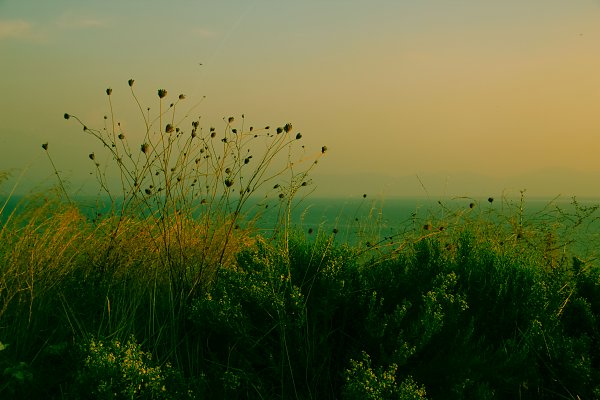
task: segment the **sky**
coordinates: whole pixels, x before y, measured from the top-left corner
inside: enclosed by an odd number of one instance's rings
[[[197,111],[208,124],[222,124],[222,117],[242,115],[255,126],[291,124],[302,133],[306,147],[329,149],[312,175],[316,195],[356,196],[365,192],[387,196],[484,196],[525,191],[532,196],[600,196],[600,0],[411,0],[312,0],[174,1],[0,0],[0,171],[10,171],[20,191],[43,186],[56,179],[41,144],[48,141],[56,167],[75,190],[91,187],[89,153],[98,145],[75,124],[62,118],[64,113],[76,114],[91,126],[100,127],[108,108],[106,88],[113,88],[113,105],[125,121],[135,113],[127,82],[132,77],[142,102],[155,102],[157,88],[167,89],[170,95],[185,93],[190,105],[203,99]]]

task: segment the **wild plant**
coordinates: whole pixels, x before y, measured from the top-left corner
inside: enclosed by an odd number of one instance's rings
[[[187,96],[180,94],[170,101],[166,90],[158,89],[155,109],[143,106],[134,89],[134,79],[128,81],[131,97],[139,112],[138,126],[126,119],[120,120],[113,106],[113,90],[106,89],[109,110],[100,129],[91,128],[75,115],[64,113],[64,119],[77,122],[90,138],[92,150],[86,152],[98,185],[97,205],[91,216],[70,200],[66,182],[59,173],[48,142],[42,145],[58,178],[57,192],[71,205],[55,214],[50,213],[47,221],[30,219],[27,230],[13,232],[27,235],[36,243],[48,247],[47,257],[60,273],[51,303],[55,308],[53,313],[77,338],[125,338],[132,334],[142,338],[157,357],[171,360],[176,364],[187,358],[186,311],[192,300],[206,291],[221,271],[236,265],[236,254],[256,241],[256,225],[267,212],[276,213],[277,220],[272,239],[286,238],[290,222],[290,211],[298,194],[310,185],[310,173],[327,150],[326,146],[311,153],[302,144],[302,136],[289,122],[275,128],[249,126],[244,116],[223,118],[222,128],[203,126],[201,116],[192,117],[202,100],[183,111]],[[26,289],[34,290],[31,296],[33,304],[44,299],[20,277]],[[56,228],[65,235],[51,236],[54,224],[66,223]],[[21,318],[20,329],[27,329],[27,321]],[[8,297],[3,297],[7,306],[16,304]],[[47,230],[35,225],[48,224]],[[22,250],[22,260],[29,252]],[[40,241],[41,234],[49,243]]]
[[[239,125],[234,117],[223,118],[225,126],[221,129],[201,126],[201,117],[191,120],[190,115],[201,103],[193,104],[182,116],[179,111],[187,97],[181,94],[169,103],[167,90],[158,89],[158,113],[152,116],[150,107],[143,107],[134,90],[134,79],[128,82],[132,97],[139,110],[142,126],[141,140],[120,123],[113,109],[111,88],[106,90],[110,112],[102,129],[91,129],[75,115],[65,114],[65,119],[77,120],[84,130],[101,144],[116,172],[116,179],[109,175],[108,166],[104,165],[97,151],[89,153],[101,191],[109,198],[114,225],[110,234],[116,241],[129,218],[144,219],[150,247],[156,249],[157,261],[170,271],[179,288],[185,287],[189,294],[212,279],[218,267],[232,262],[231,254],[248,239],[247,230],[265,210],[256,209],[250,214],[251,206],[255,206],[257,196],[263,197],[258,206],[267,207],[266,200],[273,197],[288,208],[299,189],[309,184],[308,175],[326,149],[325,145],[317,154],[307,154],[305,147],[300,144],[302,133],[294,133],[290,122],[271,130],[269,126],[259,129],[247,125],[243,113]],[[190,260],[189,247],[202,248],[201,259]],[[193,270],[186,268],[191,264],[196,265]]]

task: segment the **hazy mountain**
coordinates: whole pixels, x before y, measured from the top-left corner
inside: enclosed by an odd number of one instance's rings
[[[374,173],[366,173],[323,175],[316,174],[312,177],[316,187],[314,196],[360,196],[364,193],[371,195],[382,195],[387,197],[404,196],[469,196],[474,197],[508,195],[519,195],[521,190],[526,190],[526,195],[530,197],[552,197],[560,195],[567,197],[575,196],[580,197],[600,197],[600,171],[592,172],[583,172],[557,168],[534,171],[507,177],[495,177],[471,173],[436,173],[392,176]]]

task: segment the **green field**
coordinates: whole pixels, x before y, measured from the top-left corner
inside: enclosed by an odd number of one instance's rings
[[[1,278],[0,283],[0,394],[2,398],[208,398],[380,399],[595,398],[600,395],[599,343],[600,271],[594,258],[582,259],[572,253],[568,238],[553,233],[553,225],[520,223],[517,214],[501,221],[484,213],[475,218],[456,212],[453,222],[438,220],[398,237],[347,245],[337,240],[334,232],[299,232],[292,227],[268,238],[246,229],[235,229],[225,244],[223,230],[207,231],[204,222],[175,215],[158,223],[151,218],[84,218],[76,207],[46,198],[35,198],[2,226],[0,241]]]

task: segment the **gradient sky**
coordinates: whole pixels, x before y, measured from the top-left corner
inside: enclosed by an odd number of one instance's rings
[[[191,103],[207,96],[198,111],[208,123],[243,113],[254,126],[279,125],[290,122],[303,134],[306,145],[318,149],[325,143],[330,150],[313,176],[318,193],[350,195],[371,191],[393,196],[432,193],[451,195],[480,195],[527,189],[531,195],[600,196],[600,1],[596,0],[433,0],[391,1],[325,0],[289,1],[261,0],[225,1],[176,0],[172,1],[0,0],[0,171],[11,170],[14,176],[26,169],[20,188],[53,180],[52,171],[40,144],[49,141],[57,168],[71,180],[73,188],[79,188],[91,169],[87,154],[98,146],[74,124],[62,119],[65,112],[78,115],[90,126],[100,127],[108,106],[104,90],[111,86],[116,109],[124,113],[132,106],[127,80],[134,77],[138,94],[147,102],[155,101],[157,88],[165,88],[172,94],[185,93]]]

